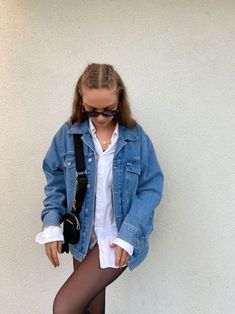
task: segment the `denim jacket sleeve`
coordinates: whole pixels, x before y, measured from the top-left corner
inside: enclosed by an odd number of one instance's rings
[[[46,177],[47,183],[45,186],[44,191],[46,196],[43,202],[44,208],[41,213],[41,219],[43,223],[42,229],[47,226],[59,226],[62,221],[62,216],[66,211],[67,204],[66,197],[66,192],[63,167],[61,147],[61,129],[59,129],[52,140],[51,144],[43,160],[42,168]]]
[[[140,158],[141,166],[141,171],[137,191],[130,208],[129,211],[124,219],[118,234],[118,237],[130,243],[135,247],[141,237],[146,237],[153,231],[153,226],[154,210],[160,202],[162,195],[164,176],[158,162],[153,145],[148,135],[142,130],[141,149],[141,154]]]

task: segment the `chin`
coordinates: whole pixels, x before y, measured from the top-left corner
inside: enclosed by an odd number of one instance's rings
[[[112,121],[113,120],[109,121],[107,121],[101,122],[95,121],[93,122],[96,126],[97,125],[101,127],[105,127],[109,125]]]

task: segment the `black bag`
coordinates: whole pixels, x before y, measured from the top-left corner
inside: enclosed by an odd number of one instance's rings
[[[71,212],[67,212],[63,217],[63,227],[64,241],[72,244],[76,244],[79,241],[80,237],[80,223],[76,215]]]
[[[87,186],[87,178],[85,166],[83,147],[83,143],[81,139],[82,134],[73,134],[74,146],[76,166],[76,183],[75,192],[76,196],[73,201],[72,210],[64,214],[62,218],[63,225],[64,243],[63,242],[61,253],[69,253],[69,243],[74,244],[78,243],[80,239],[80,229],[79,214],[83,204],[85,197]]]

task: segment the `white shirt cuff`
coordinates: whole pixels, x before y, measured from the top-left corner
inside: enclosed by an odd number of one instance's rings
[[[40,244],[44,244],[49,242],[58,241],[64,241],[64,236],[62,231],[60,227],[56,226],[47,226],[49,227],[45,227],[42,232],[38,233],[35,237],[35,241]]]
[[[115,265],[115,257],[116,253],[115,252],[115,248],[111,248],[110,245],[113,241],[111,241],[115,238],[113,236],[109,236],[102,240],[98,240],[99,252],[100,267],[103,268],[111,267],[113,268],[117,268],[119,267]]]
[[[115,238],[112,242],[123,248],[126,252],[127,251],[130,256],[133,254],[134,249],[133,245],[132,245],[124,240],[119,238]]]

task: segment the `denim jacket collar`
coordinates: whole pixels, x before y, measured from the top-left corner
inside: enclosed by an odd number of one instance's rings
[[[73,134],[76,133],[80,134],[84,134],[83,139],[84,137],[84,141],[87,137],[90,137],[91,133],[89,127],[89,123],[88,119],[87,119],[80,123],[76,122],[75,122],[68,131],[69,134]],[[121,124],[119,124],[119,139],[120,141],[133,140],[137,140],[139,137],[136,131],[136,129],[130,129]]]

